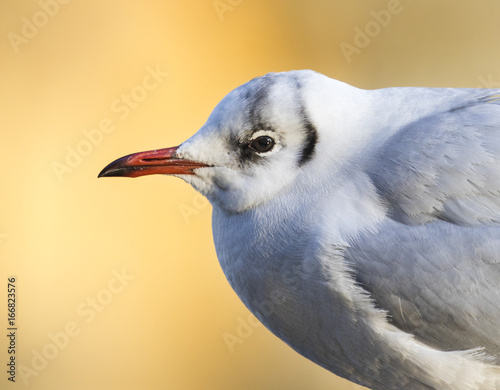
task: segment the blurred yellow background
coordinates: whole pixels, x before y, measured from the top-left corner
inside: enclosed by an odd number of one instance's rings
[[[211,208],[192,188],[178,179],[156,176],[134,179],[97,179],[98,172],[112,160],[132,152],[178,145],[202,125],[213,108],[226,93],[252,78],[273,71],[310,68],[362,88],[406,86],[500,87],[500,54],[498,48],[500,3],[495,0],[388,1],[342,0],[283,1],[247,0],[164,1],[33,0],[0,3],[0,86],[2,187],[0,209],[0,317],[7,318],[7,277],[17,277],[17,383],[7,381],[7,323],[3,320],[0,340],[1,388],[60,389],[220,389],[361,389],[302,358],[264,328],[257,325],[226,282],[216,258],[211,235]]]

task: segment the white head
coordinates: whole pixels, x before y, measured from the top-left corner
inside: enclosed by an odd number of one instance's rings
[[[318,126],[322,127],[322,121],[311,104],[306,104],[305,94],[316,97],[321,103],[322,95],[317,93],[320,85],[328,81],[343,89],[346,85],[311,71],[293,71],[284,73],[273,73],[254,79],[230,92],[216,107],[203,127],[194,135],[178,147],[134,154],[122,158],[112,163],[101,172],[100,176],[138,176],[154,173],[174,174],[189,183],[208,198],[212,204],[230,212],[242,212],[267,201],[288,187],[308,164],[312,164],[316,157],[318,146],[322,139]],[[336,102],[329,102],[329,113],[321,112],[322,119],[328,122],[330,114],[338,118],[341,108],[332,106]]]

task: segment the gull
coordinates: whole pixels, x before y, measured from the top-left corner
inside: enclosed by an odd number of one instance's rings
[[[404,87],[362,90],[310,70],[271,73],[254,79],[230,92],[216,107],[200,130],[180,146],[132,154],[112,162],[98,175],[133,177],[159,173],[180,177],[209,199],[213,207],[212,224],[214,243],[219,261],[228,281],[245,305],[269,330],[302,355],[335,374],[372,389],[447,389],[451,390],[500,389],[500,90]]]

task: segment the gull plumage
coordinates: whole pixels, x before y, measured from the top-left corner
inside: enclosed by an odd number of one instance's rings
[[[128,155],[108,165],[99,176],[140,176],[153,173],[173,174],[185,180],[209,199],[213,206],[212,227],[217,256],[228,281],[246,306],[268,329],[301,354],[334,373],[371,389],[447,389],[451,390],[500,389],[500,137],[500,90],[472,89],[406,88],[362,90],[308,70],[266,74],[233,90],[218,104],[204,126],[181,146]]]

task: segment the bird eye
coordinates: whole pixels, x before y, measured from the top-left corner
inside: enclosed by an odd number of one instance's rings
[[[275,143],[274,139],[268,136],[259,136],[251,141],[249,145],[250,148],[257,152],[263,153],[269,151],[274,147]]]

